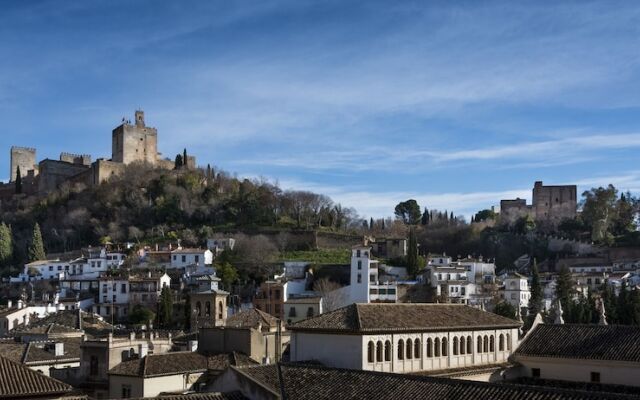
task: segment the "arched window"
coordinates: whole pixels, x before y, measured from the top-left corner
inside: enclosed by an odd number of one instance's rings
[[[433,357],[433,340],[430,338],[428,338],[426,344],[427,357],[429,358]]]
[[[374,345],[373,341],[369,341],[368,346],[368,357],[367,359],[369,363],[373,363],[374,361],[375,352]]]
[[[211,315],[211,304],[208,300],[205,304],[205,316],[208,317]]]
[[[442,356],[447,356],[448,354],[448,343],[447,338],[443,338],[442,341]]]
[[[488,337],[489,336],[485,335],[483,341],[483,350],[485,353],[489,351],[489,342]]]
[[[383,360],[383,345],[382,341],[378,341],[376,345],[376,361],[378,362],[382,362]]]
[[[438,338],[436,338],[434,342],[434,349],[435,357],[440,357],[440,348],[441,350],[440,343],[440,339]]]
[[[403,360],[404,358],[404,342],[402,339],[398,341],[397,358],[399,360]]]
[[[478,336],[477,341],[477,353],[481,353],[483,352],[482,343],[482,337],[480,336]]]
[[[198,301],[196,304],[196,310],[197,316],[201,316],[201,311],[202,305],[201,307],[201,302]]]
[[[385,343],[384,350],[384,361],[391,361],[391,342],[387,340]]]
[[[466,354],[465,353],[466,348],[465,345],[465,338],[463,335],[460,339],[459,353],[462,355]]]
[[[222,301],[219,301],[218,306],[218,319],[223,319],[223,314],[224,316],[223,309],[224,309]]]
[[[494,352],[495,350],[495,340],[493,335],[491,335],[490,338],[490,345],[489,350],[490,352]]]
[[[512,350],[511,337],[509,333],[506,334],[507,350],[510,351]]]
[[[420,339],[415,339],[414,344],[414,358],[419,359],[421,356],[421,344]]]
[[[498,345],[499,347],[499,351],[504,351],[504,336],[505,335],[501,334],[499,336],[499,341]]]
[[[458,348],[459,342],[457,337],[454,337],[453,342],[453,355],[458,355]]]
[[[473,345],[472,342],[472,337],[469,335],[467,338],[467,354],[472,354]]]
[[[411,338],[406,341],[406,358],[408,359],[412,359],[412,346],[413,346]]]

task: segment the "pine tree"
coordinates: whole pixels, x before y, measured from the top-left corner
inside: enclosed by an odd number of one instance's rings
[[[183,165],[183,160],[182,155],[178,154],[175,159],[174,166],[175,169],[180,169]]]
[[[543,292],[540,280],[539,272],[537,264],[537,260],[534,258],[531,272],[532,276],[530,292],[531,293],[529,302],[528,307],[528,312],[532,320],[534,319],[536,315],[542,311],[543,301]]]
[[[15,193],[17,194],[21,194],[23,190],[22,185],[22,178],[20,168],[18,165],[16,172],[15,187]]]
[[[13,258],[13,241],[11,227],[2,222],[0,225],[0,266],[9,266]]]
[[[29,260],[31,262],[46,259],[42,236],[39,224],[37,223],[34,225],[32,237],[28,250]]]
[[[407,272],[411,277],[415,277],[419,270],[419,265],[417,240],[414,227],[412,227],[409,232],[408,242],[407,265]]]

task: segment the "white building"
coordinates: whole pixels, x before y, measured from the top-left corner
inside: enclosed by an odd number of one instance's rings
[[[370,247],[364,246],[353,246],[352,251],[351,263],[350,284],[348,287],[350,303],[390,302],[397,302],[397,287],[395,283],[380,283],[378,278],[379,270],[379,262],[371,258],[371,251]]]
[[[509,272],[504,279],[503,298],[518,310],[529,307],[528,306],[531,295],[528,283],[527,277],[515,272]]]
[[[228,249],[233,251],[235,244],[235,238],[212,238],[207,240],[207,248],[217,254],[223,251]]]
[[[424,280],[434,288],[437,296],[446,296],[450,302],[476,305],[486,303],[490,301],[492,296],[491,293],[485,293],[484,285],[492,285],[495,281],[495,264],[469,258],[456,261],[452,261],[452,257],[442,256],[431,256],[423,274]]]
[[[521,365],[521,372],[523,376],[543,379],[634,386],[640,386],[640,353],[636,350],[640,348],[640,329],[635,326],[612,325],[562,324],[556,325],[538,324],[527,336],[514,354],[514,361]]]
[[[517,345],[519,322],[464,305],[456,304],[353,304],[346,307],[291,325],[290,358],[292,362],[316,360],[328,367],[404,373],[408,373],[494,365],[506,362]]]
[[[171,268],[183,268],[191,266],[200,266],[211,265],[213,262],[213,254],[211,250],[207,249],[197,249],[179,248],[171,252]]]

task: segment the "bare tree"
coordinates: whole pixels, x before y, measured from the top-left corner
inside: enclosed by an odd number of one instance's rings
[[[315,281],[313,287],[314,291],[321,295],[323,303],[324,312],[332,311],[344,305],[346,301],[346,292],[340,289],[344,288],[338,283],[332,281],[327,278],[322,278]]]

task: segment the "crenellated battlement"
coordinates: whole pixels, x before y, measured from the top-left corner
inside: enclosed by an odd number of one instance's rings
[[[12,146],[11,149],[12,153],[14,151],[22,151],[26,152],[35,153],[36,152],[36,148],[28,147],[16,146]]]

